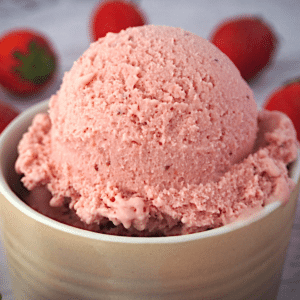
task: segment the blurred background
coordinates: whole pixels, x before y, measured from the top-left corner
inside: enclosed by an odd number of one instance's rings
[[[251,83],[258,104],[261,105],[270,92],[287,80],[299,76],[300,58],[300,20],[299,16],[300,10],[300,1],[294,0],[255,0],[249,1],[223,0],[141,0],[136,2],[145,13],[149,23],[179,27],[192,32],[204,38],[209,38],[212,31],[220,22],[227,18],[243,14],[251,14],[262,18],[270,24],[276,32],[279,39],[279,46],[273,64],[261,75],[259,79]],[[52,43],[59,57],[59,74],[56,82],[41,95],[25,101],[14,99],[0,90],[0,99],[11,102],[21,109],[50,96],[59,87],[61,78],[64,72],[69,70],[73,63],[88,47],[91,40],[89,29],[89,23],[92,12],[100,1],[94,0],[0,0],[0,35],[13,28],[25,27],[37,30],[45,34]]]
[[[272,26],[278,37],[279,44],[273,63],[255,80],[250,83],[257,101],[258,107],[262,106],[267,96],[286,81],[300,76],[300,0],[255,0],[249,1],[223,0],[142,0],[136,2],[145,13],[149,24],[174,26],[183,28],[205,38],[209,38],[214,28],[222,21],[227,18],[245,14],[251,14],[262,18]],[[44,34],[52,44],[59,58],[59,66],[57,75],[51,85],[42,93],[26,99],[10,95],[0,88],[0,100],[12,104],[21,111],[34,104],[50,97],[59,88],[63,74],[70,69],[73,64],[88,47],[91,41],[89,26],[92,13],[99,1],[91,0],[0,0],[0,37],[8,30],[22,27],[34,29]],[[298,209],[291,243],[284,271],[282,284],[279,293],[278,300],[289,299],[300,299],[300,213]],[[4,253],[0,243],[0,292],[4,296],[4,300],[11,299]]]

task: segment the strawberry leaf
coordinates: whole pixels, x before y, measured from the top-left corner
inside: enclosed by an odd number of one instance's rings
[[[41,85],[45,83],[54,71],[56,66],[55,63],[55,58],[53,55],[49,54],[46,48],[40,45],[35,41],[30,41],[28,45],[28,49],[27,53],[22,53],[18,51],[13,53],[14,57],[18,60],[18,65],[15,67],[14,72],[18,73],[20,77],[24,80],[29,81],[37,85]]]

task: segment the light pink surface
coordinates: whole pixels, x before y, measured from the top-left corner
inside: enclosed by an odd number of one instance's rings
[[[230,60],[215,47],[205,40],[181,29],[149,25],[124,31],[119,34],[110,34],[92,45],[65,75],[61,89],[50,100],[50,115],[38,115],[20,143],[19,150],[20,155],[16,163],[17,172],[25,174],[22,181],[29,190],[45,184],[53,196],[49,204],[59,207],[68,202],[71,209],[87,224],[107,225],[101,232],[141,235],[165,235],[189,233],[217,227],[259,210],[270,201],[287,199],[292,187],[291,181],[287,175],[286,165],[296,158],[296,135],[290,120],[281,113],[262,112],[258,115],[252,92]],[[256,151],[252,156],[254,146]]]

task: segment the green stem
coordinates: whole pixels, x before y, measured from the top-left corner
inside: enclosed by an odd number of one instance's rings
[[[19,74],[22,79],[26,80],[38,85],[41,85],[46,82],[55,69],[55,57],[47,52],[47,49],[44,47],[39,45],[36,41],[33,40],[29,42],[28,49],[27,53],[22,53],[18,51],[14,52],[14,57],[20,62],[14,70],[14,71]]]

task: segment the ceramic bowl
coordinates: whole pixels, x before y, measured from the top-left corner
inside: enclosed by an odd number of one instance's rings
[[[245,220],[236,222],[214,230],[182,236],[145,238],[112,236],[86,231],[59,223],[38,213],[26,205],[15,193],[19,186],[19,178],[14,171],[14,165],[17,155],[17,145],[22,135],[27,129],[36,113],[47,111],[48,102],[43,102],[27,110],[14,120],[1,135],[0,142],[0,202],[1,230],[15,295],[15,299],[29,300],[100,299],[120,300],[137,299],[210,299],[228,299],[233,300],[244,299],[276,299],[282,269],[290,237],[300,185],[299,177],[300,169],[300,158],[291,166],[290,173],[296,185],[287,205],[283,205],[278,201],[267,206],[258,214]]]

